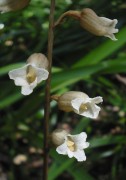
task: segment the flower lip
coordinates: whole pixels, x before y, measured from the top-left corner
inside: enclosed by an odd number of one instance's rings
[[[26,79],[29,84],[33,83],[35,80],[37,76],[36,73],[35,68],[32,67],[32,65],[28,65],[26,71]]]
[[[37,77],[34,82],[25,86],[22,86],[21,91],[22,94],[24,95],[28,95],[32,93],[34,88],[37,86]]]
[[[70,151],[75,152],[76,150],[76,144],[75,143],[71,137],[72,136],[68,136],[66,141],[67,147],[68,147]]]

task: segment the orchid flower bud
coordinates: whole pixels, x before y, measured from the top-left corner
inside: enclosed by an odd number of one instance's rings
[[[21,93],[24,95],[28,95],[32,93],[34,88],[36,87],[38,83],[39,83],[43,80],[46,80],[48,77],[49,72],[48,71],[48,61],[44,54],[38,53],[33,53],[28,59],[25,66],[21,68],[17,69],[15,69],[9,72],[9,75],[10,79],[13,79],[15,83],[15,85],[23,87],[21,89]]]
[[[68,133],[68,132],[62,129],[56,129],[56,130],[52,132],[51,137],[53,144],[57,146],[61,145],[64,141],[66,139],[64,138]]]
[[[47,58],[44,54],[40,53],[35,53],[31,55],[27,60],[27,64],[33,64],[31,65],[35,66],[39,68],[43,68],[47,70],[48,70],[48,66],[49,64]]]
[[[0,0],[0,11],[3,13],[11,11],[15,11],[23,8],[28,5],[28,2],[29,4],[30,0]]]
[[[104,36],[109,38],[114,41],[117,40],[113,34],[118,32],[118,29],[115,29],[115,27],[118,21],[117,20],[117,19],[112,20],[104,17],[99,17],[92,9],[86,8],[81,11],[75,11],[71,10],[66,12],[60,16],[58,20],[56,21],[55,26],[56,26],[62,22],[65,17],[69,16],[74,18],[78,20],[79,20],[80,24],[84,29],[97,36]]]
[[[94,98],[88,98],[90,97],[86,94],[82,92],[80,92],[70,91],[65,93],[60,96],[56,95],[51,96],[52,99],[57,101],[59,109],[64,111],[67,112],[74,112],[80,115],[87,117],[92,118],[94,119],[98,117],[99,112],[101,109],[100,107],[95,104],[97,104],[104,101],[103,100],[102,97],[99,96]]]

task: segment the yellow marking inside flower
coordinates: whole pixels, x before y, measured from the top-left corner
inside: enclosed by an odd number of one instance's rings
[[[82,113],[88,109],[88,108],[86,104],[81,104],[80,108],[79,109],[80,113]]]
[[[67,145],[70,150],[70,151],[74,152],[76,148],[75,145],[75,143],[71,140],[67,140]]]
[[[33,67],[29,65],[27,68],[26,73],[27,73],[26,76],[27,82],[30,83],[34,82],[36,78],[36,73],[34,68]]]

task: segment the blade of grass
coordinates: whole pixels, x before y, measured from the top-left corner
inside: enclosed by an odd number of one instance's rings
[[[126,42],[126,27],[124,27],[124,28],[120,30],[120,31],[116,36],[118,40],[119,41],[114,42],[110,40],[108,40],[104,43],[99,46],[93,50],[83,58],[78,61],[73,65],[73,69],[74,68],[80,67],[88,65],[96,64],[109,56],[124,45]]]

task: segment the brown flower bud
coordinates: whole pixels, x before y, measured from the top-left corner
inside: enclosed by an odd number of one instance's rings
[[[62,129],[56,129],[56,130],[52,132],[51,137],[52,141],[54,145],[58,146],[64,143],[65,139],[65,137],[68,133],[68,132]]]
[[[35,53],[31,55],[27,60],[27,64],[32,64],[39,68],[49,69],[48,68],[48,64],[49,64],[47,59],[45,55],[40,53]]]
[[[0,10],[2,13],[11,11],[15,11],[23,8],[28,5],[28,2],[29,4],[30,0],[0,0]]]
[[[62,22],[65,17],[70,16],[80,21],[80,24],[84,29],[97,36],[104,36],[108,37],[113,40],[117,40],[113,34],[118,32],[118,29],[115,29],[115,27],[118,21],[117,20],[117,19],[112,20],[104,17],[99,17],[92,9],[86,8],[81,11],[68,11],[61,15],[57,21],[56,20],[55,26],[56,26]]]

